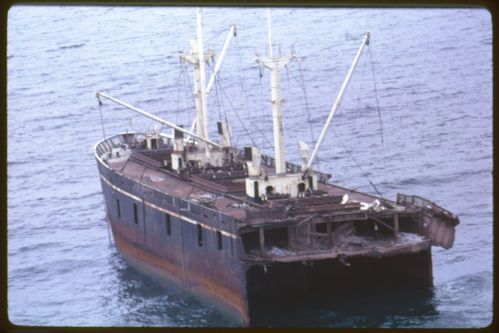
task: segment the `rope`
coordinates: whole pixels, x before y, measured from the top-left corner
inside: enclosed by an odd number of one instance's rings
[[[177,86],[177,96],[176,113],[176,117],[175,121],[178,125],[181,112],[180,105],[180,93],[183,92],[185,96],[181,99],[185,102],[182,105],[183,108],[188,109],[187,101],[192,100],[192,96],[189,96],[189,91],[192,91],[192,83],[189,77],[187,68],[188,66],[184,63],[179,63],[179,74],[176,86]]]
[[[220,87],[225,97],[229,103],[234,113],[235,113],[242,125],[245,129],[244,124],[240,118],[235,108],[230,101],[230,100],[226,94],[225,91],[222,86],[223,82],[222,78],[221,77],[219,78],[220,82]],[[263,139],[268,145],[270,147],[272,147],[272,145],[268,139],[263,131],[252,121],[251,122],[251,123]],[[257,146],[255,142],[251,137],[248,131],[247,134],[254,145]]]
[[[234,113],[241,124],[242,127],[248,137],[254,146],[256,146],[256,144],[252,137],[251,137],[250,133],[244,124],[244,123],[238,114],[226,93],[224,89],[220,89],[222,90],[221,91],[227,100]],[[222,86],[223,80],[219,77],[219,81],[221,88],[222,88]]]
[[[105,129],[104,126],[102,110],[102,106],[103,104],[98,96],[97,95],[98,103],[98,110],[99,108],[100,117],[101,127],[103,135],[103,139],[107,138],[106,137]]]
[[[357,99],[357,107],[356,118],[359,118],[359,113],[361,113],[357,110],[360,110],[360,103],[361,99],[362,91],[364,80],[364,76],[367,62],[364,59],[363,64],[360,78],[360,82],[359,93]]]
[[[181,87],[185,86],[184,85],[184,80],[185,75],[182,75],[184,71],[184,69],[183,65],[179,63],[178,71],[178,75],[177,78],[175,82],[175,86],[177,87],[176,106],[176,111],[177,118],[176,116],[176,121],[178,124],[179,111],[180,111],[179,107],[180,103],[180,97]],[[181,80],[182,78],[182,82]]]
[[[220,97],[220,88],[218,80],[216,78],[215,83],[215,88],[216,102],[218,111],[219,121],[222,121],[221,109],[222,110],[223,108],[224,112],[225,118],[227,118],[226,115],[225,108],[222,106],[223,102]]]
[[[306,90],[301,64],[302,63],[298,62],[299,66],[300,80],[298,80],[295,76],[291,76],[296,82],[301,89],[302,90],[305,103],[305,107],[307,115],[307,122],[309,126],[310,133],[313,145],[314,143],[315,145],[315,137],[313,128],[312,124],[312,120],[309,106],[308,97]],[[317,169],[320,169],[320,160],[318,155],[317,154],[314,163],[316,165]]]
[[[304,80],[303,73],[301,65],[301,61],[298,64],[299,68],[300,78],[299,86],[301,82],[301,87],[304,95],[305,105],[306,110],[307,114],[307,122],[308,122],[311,135],[312,141],[315,145],[316,142],[312,124],[311,115],[309,107],[308,97]],[[315,163],[318,169],[320,169],[320,158],[316,154],[316,158]]]
[[[248,89],[247,91],[245,84],[245,79],[243,75],[244,71],[242,70],[243,66],[242,52],[241,51],[239,42],[239,38],[234,38],[235,44],[236,54],[238,61],[239,75],[240,84],[241,90],[242,91],[244,95],[244,99],[246,110],[250,110],[248,99],[248,96],[246,92],[250,90]],[[265,136],[263,134],[262,136],[264,141],[266,140]],[[253,126],[255,126],[253,120],[252,122]]]
[[[369,57],[370,59],[372,74],[374,84],[374,88],[376,103],[379,120],[381,139],[381,141],[384,147],[383,127],[382,124],[381,111],[379,106],[379,102],[377,90],[375,75],[374,68],[371,50],[370,52],[371,47],[369,47],[368,50]]]
[[[350,150],[343,142],[336,133],[332,127],[331,129],[339,143],[341,144],[348,155],[354,163],[359,169],[362,173],[367,179],[369,183],[375,191],[380,197],[384,199],[383,195],[381,193],[376,187],[367,174],[361,167],[360,165],[350,152]]]
[[[206,45],[210,43],[212,41],[217,38],[224,33],[228,32],[224,29],[220,29],[217,33],[210,38],[204,41],[204,42]]]

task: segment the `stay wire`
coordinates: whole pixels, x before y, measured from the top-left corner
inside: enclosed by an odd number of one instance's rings
[[[216,102],[218,110],[219,121],[222,121],[222,115],[221,111],[223,110],[225,121],[227,121],[227,115],[225,110],[225,106],[223,104],[223,99],[221,99],[221,89],[220,84],[218,80],[218,76],[217,74],[217,79],[213,82],[215,82],[215,88]]]
[[[373,80],[376,103],[379,120],[381,139],[381,141],[384,147],[383,123],[382,125],[381,111],[380,109],[378,96],[376,82],[374,67],[374,64],[372,58],[371,45],[368,49],[369,59],[370,57],[371,68]]]
[[[178,75],[177,77],[175,86],[177,87],[176,106],[176,122],[178,122],[178,120],[180,109],[180,107],[179,109],[181,97],[180,99],[180,93],[184,84],[184,80],[183,70],[184,72],[183,66],[180,62],[179,64],[178,71]]]
[[[120,113],[119,115],[117,112],[117,108],[121,109],[122,108],[115,105],[109,108],[109,112],[112,113],[113,117],[116,119],[123,119],[128,120],[129,124],[128,125],[131,130],[135,132],[137,132],[137,131],[132,125],[132,116],[134,115],[127,116],[129,117],[125,117]],[[101,106],[103,105],[102,100],[101,102],[99,98],[99,110],[101,113],[102,115]],[[104,125],[103,127],[103,133],[105,136]]]
[[[256,146],[256,144],[245,125],[241,118],[239,116],[232,103],[231,102],[230,98],[227,95],[224,89],[221,89],[221,91],[223,95],[226,99],[232,110],[241,124],[242,127],[248,137],[254,146]],[[219,76],[219,82],[222,88],[223,81]]]
[[[185,80],[189,89],[186,89],[184,90],[185,94],[185,102],[186,100],[185,107],[186,111],[189,107],[188,102],[186,101],[191,101],[193,104],[192,94],[189,94],[189,91],[192,92],[194,91],[193,82],[189,77],[188,69],[184,69],[186,70],[184,71],[185,79]],[[196,115],[195,104],[193,108],[191,103],[191,109],[194,109],[194,117],[196,117]],[[187,65],[183,65],[186,67],[187,68]]]
[[[251,123],[263,139],[266,144],[270,147],[272,147],[272,145],[268,139],[265,134],[260,128],[261,127],[257,126],[253,120],[252,118]],[[238,114],[235,108],[230,101],[230,100],[227,96],[224,89],[223,88],[223,81],[221,77],[219,78],[220,82],[220,87],[224,95],[228,101],[231,107],[238,118],[239,119],[240,119]],[[251,140],[255,146],[256,146],[255,142],[252,140]]]
[[[378,195],[383,199],[384,199],[383,195],[381,193],[374,184],[368,175],[362,168],[355,158],[352,155],[350,150],[344,143],[336,133],[332,127],[331,129],[336,138],[350,158],[354,163],[357,167],[367,179],[369,183]]]
[[[251,114],[249,104],[247,91],[249,91],[250,90],[246,89],[244,73],[243,66],[243,61],[241,49],[239,41],[239,38],[234,38],[234,44],[236,51],[236,56],[238,61],[239,75],[240,86],[244,97],[245,106],[247,111]],[[254,121],[252,121],[253,126],[260,132],[263,139],[263,141],[267,141],[268,142],[267,138],[262,134],[260,129],[256,126],[254,125]]]
[[[304,99],[305,103],[305,107],[307,114],[307,122],[309,126],[311,137],[314,144],[316,143],[312,124],[312,120],[310,111],[309,107],[308,96],[306,90],[305,79],[304,81],[303,71],[300,60],[298,63],[300,78],[300,82],[299,80],[295,78],[296,82],[297,81],[303,92]],[[316,156],[315,163],[318,169],[320,169],[320,161],[319,156]]]
[[[100,97],[97,97],[98,101],[98,110],[99,108],[100,117],[101,127],[103,135],[103,139],[107,138],[106,137],[105,129],[104,124],[102,110],[102,106],[103,104],[99,98]]]
[[[291,76],[296,82],[301,89],[303,93],[305,103],[305,107],[307,114],[307,122],[309,126],[312,143],[315,144],[315,137],[312,124],[311,112],[310,111],[307,92],[306,91],[306,87],[304,81],[303,73],[301,71],[301,64],[299,64],[300,76],[300,80],[296,77],[292,75]],[[317,169],[320,169],[320,159],[318,155],[316,155],[314,162],[315,166],[316,164]]]
[[[361,74],[360,78],[360,82],[359,93],[357,97],[357,105],[355,114],[356,118],[359,118],[360,108],[361,107],[360,104],[363,87],[364,80],[365,76],[365,72],[367,61],[363,61]]]

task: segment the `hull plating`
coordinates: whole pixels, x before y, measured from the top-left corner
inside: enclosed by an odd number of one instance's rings
[[[128,241],[120,235],[119,228],[113,228],[113,234],[116,245],[127,261],[130,265],[139,271],[151,277],[161,284],[170,287],[181,289],[191,294],[205,302],[212,305],[225,314],[243,324],[249,324],[248,310],[246,303],[239,292],[228,288],[224,285],[207,277],[206,272],[184,272],[182,268],[166,261],[160,257],[151,253]]]

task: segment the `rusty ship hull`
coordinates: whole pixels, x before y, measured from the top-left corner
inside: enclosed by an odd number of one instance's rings
[[[132,266],[163,284],[184,290],[218,309],[243,325],[250,325],[263,305],[311,301],[328,297],[339,290],[364,284],[368,274],[370,286],[393,285],[428,287],[433,284],[431,249],[432,244],[449,249],[454,240],[454,228],[459,222],[458,218],[435,204],[419,197],[399,195],[396,202],[333,185],[328,182],[329,175],[318,173],[317,189],[311,194],[300,198],[274,197],[265,202],[248,198],[242,181],[248,175],[238,170],[220,170],[206,173],[192,168],[188,172],[174,173],[168,163],[173,153],[173,139],[164,135],[151,149],[144,146],[144,133],[124,133],[107,138],[97,144],[95,150],[107,212],[107,219],[112,231],[116,246]],[[274,161],[272,157],[262,155],[263,165],[271,171]],[[287,162],[288,172],[293,173],[301,171],[299,166]],[[233,149],[238,158],[245,160],[244,151]]]

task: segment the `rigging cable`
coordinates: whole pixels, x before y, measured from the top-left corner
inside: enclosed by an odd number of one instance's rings
[[[371,180],[367,173],[362,169],[360,165],[351,153],[349,148],[347,147],[336,133],[332,127],[331,129],[332,131],[338,141],[343,147],[348,155],[354,163],[359,169],[365,177],[366,177],[370,184],[378,195],[383,199],[385,199],[384,198],[380,191],[379,191]]]
[[[192,97],[192,93],[194,90],[193,82],[190,78],[188,72],[190,68],[187,64],[184,64],[184,79],[186,83],[187,81],[186,87],[187,85],[188,89],[184,89],[184,93],[185,97],[184,96],[185,106],[185,110],[189,109],[194,110],[194,117],[196,117],[197,109],[196,111],[195,104],[193,108],[192,104],[188,106],[188,101],[191,101],[191,103],[195,103]],[[189,122],[191,118],[190,117]],[[185,119],[182,120],[185,121]],[[191,93],[188,92],[190,91]]]
[[[309,126],[311,138],[312,140],[312,144],[316,144],[315,139],[312,123],[312,120],[309,106],[308,97],[305,86],[304,79],[300,62],[299,61],[300,80],[298,80],[296,76],[291,76],[296,82],[301,89],[303,93],[305,103],[305,107],[307,114],[307,122]],[[320,159],[318,155],[316,155],[314,163],[318,170],[320,167]]]
[[[378,96],[376,82],[375,75],[374,66],[372,58],[371,47],[369,47],[368,49],[369,59],[370,57],[371,68],[374,85],[374,89],[376,102],[377,109],[379,120],[380,127],[381,141],[384,147],[383,129],[381,115],[381,111],[380,109]]]
[[[240,117],[239,116],[230,100],[230,99],[227,95],[224,89],[220,89],[227,100],[237,118],[241,124],[242,127],[248,137],[254,146],[256,146],[256,144],[252,137],[251,137],[250,133],[244,124],[244,123]],[[223,83],[221,78],[219,76],[219,82],[221,86],[221,88]]]
[[[300,81],[297,80],[299,79],[293,78],[297,81],[303,92],[305,104],[305,108],[307,113],[307,122],[309,125],[310,132],[312,140],[312,141],[315,145],[315,137],[313,129],[311,115],[309,107],[308,98],[305,85],[302,67],[301,65],[301,61],[298,61],[299,70],[300,76]],[[316,158],[315,163],[318,169],[320,169],[320,161],[319,156],[316,156]]]
[[[179,64],[178,71],[178,75],[177,77],[175,86],[177,87],[176,106],[176,123],[178,123],[178,119],[180,111],[180,99],[181,101],[180,95],[181,89],[184,85],[185,84],[184,79],[185,81],[184,67],[180,62]]]
[[[240,49],[239,40],[240,39],[236,38],[234,43],[238,60],[239,61],[238,66],[238,68],[242,69],[239,71],[239,76],[241,89],[244,94],[245,103],[246,105],[246,109],[249,110],[248,95],[247,97],[246,90],[247,92],[244,82],[243,71],[243,67],[242,54]]]
[[[367,62],[365,59],[363,62],[361,74],[360,78],[360,82],[359,93],[357,97],[357,104],[355,118],[358,119],[359,117],[361,107],[360,104],[362,92],[363,85],[365,76],[365,71]]]
[[[221,88],[220,83],[218,79],[218,75],[217,74],[215,81],[215,88],[216,102],[218,110],[219,121],[222,121],[223,118],[222,117],[221,110],[223,110],[225,120],[227,123],[227,116],[224,105],[223,104],[223,100],[220,95],[221,95]]]
[[[239,73],[239,83],[244,96],[244,100],[246,109],[250,115],[254,114],[250,110],[248,99],[247,90],[245,85],[245,81],[243,73],[244,72],[243,67],[242,53],[240,49],[239,39],[237,37],[234,41],[238,63],[238,68],[240,68]],[[264,146],[265,142],[269,147],[272,147],[268,139],[259,127],[255,123],[255,116],[250,121],[252,126],[254,126],[259,133],[264,143],[260,146]],[[263,106],[263,99],[261,99],[261,103]],[[260,71],[260,81],[261,79],[261,73]],[[262,95],[263,93],[262,89],[261,91]]]
[[[107,138],[106,137],[106,135],[104,126],[102,110],[102,106],[103,104],[98,95],[97,96],[98,102],[98,106],[100,115],[101,129],[102,127],[103,139]]]
[[[132,126],[132,116],[124,117],[120,114],[117,114],[117,106],[115,106],[108,109],[108,112],[112,113],[115,119],[124,119],[128,120],[129,124],[128,126],[135,132],[139,132]],[[100,98],[98,98],[99,102],[99,110],[101,113],[101,105],[103,105],[103,104],[100,100]],[[102,125],[103,134],[105,135],[104,126]]]
[[[251,142],[256,146],[258,146],[253,139],[252,139],[237,112],[236,109],[230,101],[230,100],[225,92],[223,88],[223,79],[217,75],[218,79],[218,83],[220,84],[220,89],[225,97],[229,103],[233,111],[236,115],[238,119],[241,123],[250,138]],[[251,124],[256,130],[269,147],[272,147],[272,145],[268,139],[263,131],[252,121],[251,120]]]

